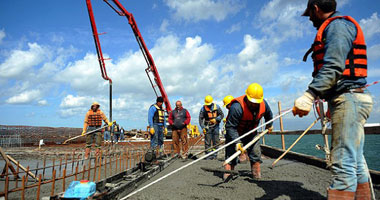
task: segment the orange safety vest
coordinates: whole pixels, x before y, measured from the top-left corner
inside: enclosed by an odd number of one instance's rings
[[[356,26],[357,34],[356,38],[353,42],[352,48],[348,55],[345,61],[345,68],[342,75],[344,77],[353,77],[357,78],[362,77],[367,77],[367,63],[366,46],[365,42],[364,35],[361,28],[357,22],[353,18],[349,16],[338,16],[327,19],[318,30],[317,34],[311,48],[309,50],[305,55],[303,60],[306,61],[308,54],[312,52],[312,56],[314,64],[314,70],[312,76],[315,77],[318,72],[323,66],[324,62],[323,60],[325,53],[325,47],[323,35],[325,29],[333,20],[338,19],[345,19],[352,22]]]
[[[207,114],[208,119],[207,119],[208,121],[217,117],[217,108],[216,104],[213,104],[212,109],[211,109],[207,106],[205,104],[204,108]]]
[[[259,106],[259,111],[256,116],[256,118],[254,118],[254,117],[250,109],[249,109],[247,104],[244,100],[244,99],[246,95],[243,95],[232,100],[230,104],[232,105],[233,102],[238,102],[241,106],[243,111],[243,115],[241,119],[237,128],[237,131],[240,135],[245,133],[257,127],[261,118],[262,118],[264,114],[266,109],[264,100],[261,102]]]
[[[88,112],[89,112],[88,119],[88,126],[101,126],[102,124],[102,118],[101,111],[99,109],[95,112],[92,112],[94,111],[90,109]]]

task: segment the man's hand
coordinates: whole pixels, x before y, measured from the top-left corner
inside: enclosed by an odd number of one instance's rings
[[[205,128],[203,128],[203,134],[207,134],[205,133],[207,132]]]
[[[294,116],[299,115],[299,117],[301,117],[305,116],[309,113],[311,109],[315,98],[314,95],[309,92],[305,92],[302,96],[295,100],[294,106],[292,111]]]
[[[152,128],[151,127],[149,131],[151,135],[154,135],[155,131],[153,127]]]
[[[166,127],[165,129],[164,127],[164,136],[166,136],[168,132]]]
[[[273,126],[266,128],[268,130],[268,134],[271,134],[273,130]]]
[[[212,120],[211,118],[210,123],[214,124],[218,123],[217,122],[215,118],[213,119]]]
[[[245,152],[245,150],[243,148],[243,144],[241,143],[237,143],[235,147],[236,151],[241,151],[241,154],[244,154]]]
[[[86,132],[87,131],[83,130],[81,135],[84,136]]]

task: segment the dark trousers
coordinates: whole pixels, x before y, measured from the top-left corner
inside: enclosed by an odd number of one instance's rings
[[[206,153],[209,153],[215,150],[217,148],[214,148],[210,149],[209,148],[218,144],[219,144],[220,140],[219,139],[219,127],[214,127],[209,129],[208,129],[205,135],[205,149],[209,149]],[[216,153],[209,157],[211,158],[215,158],[217,157],[217,153]]]
[[[261,157],[260,140],[257,141],[247,149],[247,153],[250,161],[251,163],[252,164],[256,162],[262,162]],[[236,151],[236,148],[234,144],[227,146],[225,156],[226,159],[233,155]],[[254,138],[257,134],[257,132],[255,132],[241,139],[242,142],[244,146],[254,139]],[[232,141],[232,138],[229,136],[231,135],[226,134],[225,142],[226,144]],[[237,163],[238,158],[237,158],[228,163],[235,166]]]

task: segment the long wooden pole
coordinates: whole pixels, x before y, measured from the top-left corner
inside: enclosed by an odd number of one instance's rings
[[[285,143],[284,134],[282,134],[281,134],[282,148],[284,151],[286,147],[285,148]],[[280,124],[280,127],[281,133],[283,133],[284,131],[282,117],[282,115],[279,120]],[[281,114],[281,103],[279,100],[278,105],[279,114]]]
[[[34,174],[30,171],[25,168],[25,167],[18,163],[15,159],[8,155],[6,155],[9,160],[10,161],[19,166],[20,168],[21,169],[27,173],[29,175],[38,181],[38,178],[34,175],[36,174]]]
[[[77,139],[78,138],[86,136],[90,134],[92,134],[98,131],[108,127],[108,123],[107,125],[101,127],[97,129],[90,131],[85,134],[76,136],[68,139],[63,142],[63,144],[65,144],[70,141],[73,140]]]
[[[317,119],[303,132],[287,150],[272,163],[272,168],[273,168],[275,164],[285,156],[295,145],[312,127],[316,124],[319,119],[319,118]]]

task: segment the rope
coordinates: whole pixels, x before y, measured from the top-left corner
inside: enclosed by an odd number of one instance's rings
[[[209,153],[203,156],[198,159],[191,162],[167,174],[148,184],[139,189],[134,191],[126,196],[120,199],[120,200],[124,200],[145,189],[158,182],[175,173],[191,165],[196,163],[213,154],[218,152],[219,151],[245,137],[261,128],[270,123],[287,114],[292,111],[292,109],[288,109],[281,114],[277,116],[265,123],[249,131],[243,135],[228,143],[221,147],[220,147],[216,150]]]

